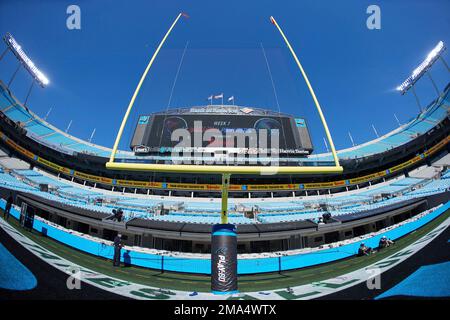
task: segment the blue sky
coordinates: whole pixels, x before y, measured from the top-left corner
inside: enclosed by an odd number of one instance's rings
[[[166,109],[173,83],[185,45],[189,42],[172,97],[171,107],[179,107],[206,104],[208,95],[224,92],[225,96],[235,95],[237,104],[278,110],[261,45],[265,48],[277,92],[281,111],[307,118],[317,153],[324,151],[324,133],[309,93],[289,52],[276,29],[268,20],[272,14],[285,31],[306,71],[322,106],[337,148],[350,147],[349,130],[358,144],[375,138],[371,123],[381,135],[397,127],[393,112],[403,123],[416,115],[418,108],[412,95],[401,96],[394,90],[426,56],[439,40],[450,43],[450,2],[445,0],[339,1],[139,1],[65,1],[49,0],[37,1],[0,1],[0,34],[11,32],[27,53],[51,81],[47,89],[35,88],[29,100],[28,106],[39,115],[44,116],[49,108],[54,108],[47,120],[63,130],[72,119],[70,133],[86,140],[96,127],[95,143],[112,146],[123,115],[143,70],[159,42],[178,13],[182,10],[190,15],[189,19],[180,20],[154,64],[137,100],[121,143],[121,148],[127,149],[138,114],[144,114]],[[81,7],[81,30],[69,30],[66,26],[66,7],[75,3]],[[367,7],[375,3],[381,7],[381,30],[370,30],[366,27]],[[29,75],[21,70],[12,86],[13,92],[23,101],[31,81]],[[424,77],[415,87],[424,106],[436,96],[429,80]],[[0,78],[6,83],[14,71],[16,62],[11,54],[0,62]],[[432,74],[441,90],[447,84],[450,76],[439,61],[432,70]],[[443,57],[450,63],[447,51]]]

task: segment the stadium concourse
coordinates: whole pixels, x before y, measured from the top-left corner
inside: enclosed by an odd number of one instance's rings
[[[0,221],[0,257],[8,272],[0,276],[1,297],[40,298],[52,291],[54,298],[64,296],[78,298],[196,299],[218,299],[210,292],[211,266],[211,228],[221,222],[221,184],[213,175],[163,174],[108,170],[104,167],[112,150],[76,138],[47,123],[18,101],[8,87],[0,82],[0,208],[10,214]],[[229,222],[237,226],[239,293],[220,296],[232,299],[309,299],[333,297],[348,298],[383,298],[403,296],[448,297],[448,225],[450,221],[450,165],[449,85],[414,119],[382,137],[337,153],[345,172],[313,176],[304,175],[282,176],[232,176],[228,201]],[[119,150],[115,161],[172,164],[175,159],[163,148],[144,154]],[[236,106],[196,106],[209,116],[231,114],[242,122],[249,121],[248,113],[270,114],[262,109]],[[329,166],[333,159],[331,154],[280,156],[280,166]],[[111,262],[114,255],[114,240],[118,234],[122,234],[123,248],[119,261],[126,267],[114,268]],[[166,111],[180,116],[192,112],[191,108]],[[358,256],[362,245],[373,249],[372,254]],[[413,284],[425,278],[429,283],[420,290]],[[77,286],[78,277],[82,283],[80,291],[70,291],[69,286]],[[385,248],[380,244],[387,238],[396,243]],[[56,275],[50,281],[48,274]],[[377,284],[379,274],[382,282]]]

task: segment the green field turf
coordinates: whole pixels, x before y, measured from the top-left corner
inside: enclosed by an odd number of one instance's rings
[[[11,218],[8,223],[35,242],[63,258],[79,265],[103,274],[124,280],[154,287],[175,290],[206,292],[210,292],[210,277],[205,275],[184,274],[171,272],[147,269],[132,266],[128,267],[114,268],[111,261],[78,251],[49,238],[42,236],[35,231],[31,233],[21,228],[15,219]],[[374,263],[402,249],[417,240],[443,222],[450,214],[450,210],[447,211],[423,227],[396,241],[395,245],[387,248],[370,256],[360,257],[355,257],[335,262],[309,268],[278,273],[273,273],[254,275],[239,276],[239,292],[260,291],[291,287],[332,278],[364,267]]]

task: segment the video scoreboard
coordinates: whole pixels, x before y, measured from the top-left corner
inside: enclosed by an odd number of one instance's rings
[[[246,138],[244,148],[250,148],[256,144],[261,147],[260,142],[265,138],[267,142],[264,147],[271,148],[276,135],[280,153],[290,153],[300,155],[306,155],[311,153],[313,149],[311,140],[305,119],[285,116],[247,115],[211,114],[166,114],[161,113],[150,115],[141,115],[138,120],[130,146],[133,151],[140,153],[157,152],[161,150],[170,150],[180,144],[180,133],[189,133],[192,146],[194,146],[194,134],[204,136],[195,146],[205,148],[225,148],[236,147],[236,141],[235,136],[241,135]],[[205,138],[208,131],[224,137],[220,139]],[[261,136],[263,130],[265,135]],[[250,141],[254,139],[259,141]]]

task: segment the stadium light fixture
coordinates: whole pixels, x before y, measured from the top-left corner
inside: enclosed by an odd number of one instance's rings
[[[400,85],[395,89],[401,92],[402,95],[406,93],[425,73],[434,63],[441,55],[445,50],[446,48],[443,41],[439,41],[439,42],[430,52],[425,59],[418,67],[414,69],[411,75]]]
[[[30,58],[26,54],[21,47],[10,33],[8,33],[4,36],[4,40],[8,47],[13,53],[22,63],[27,70],[39,84],[42,88],[48,85],[50,81],[36,66]]]

